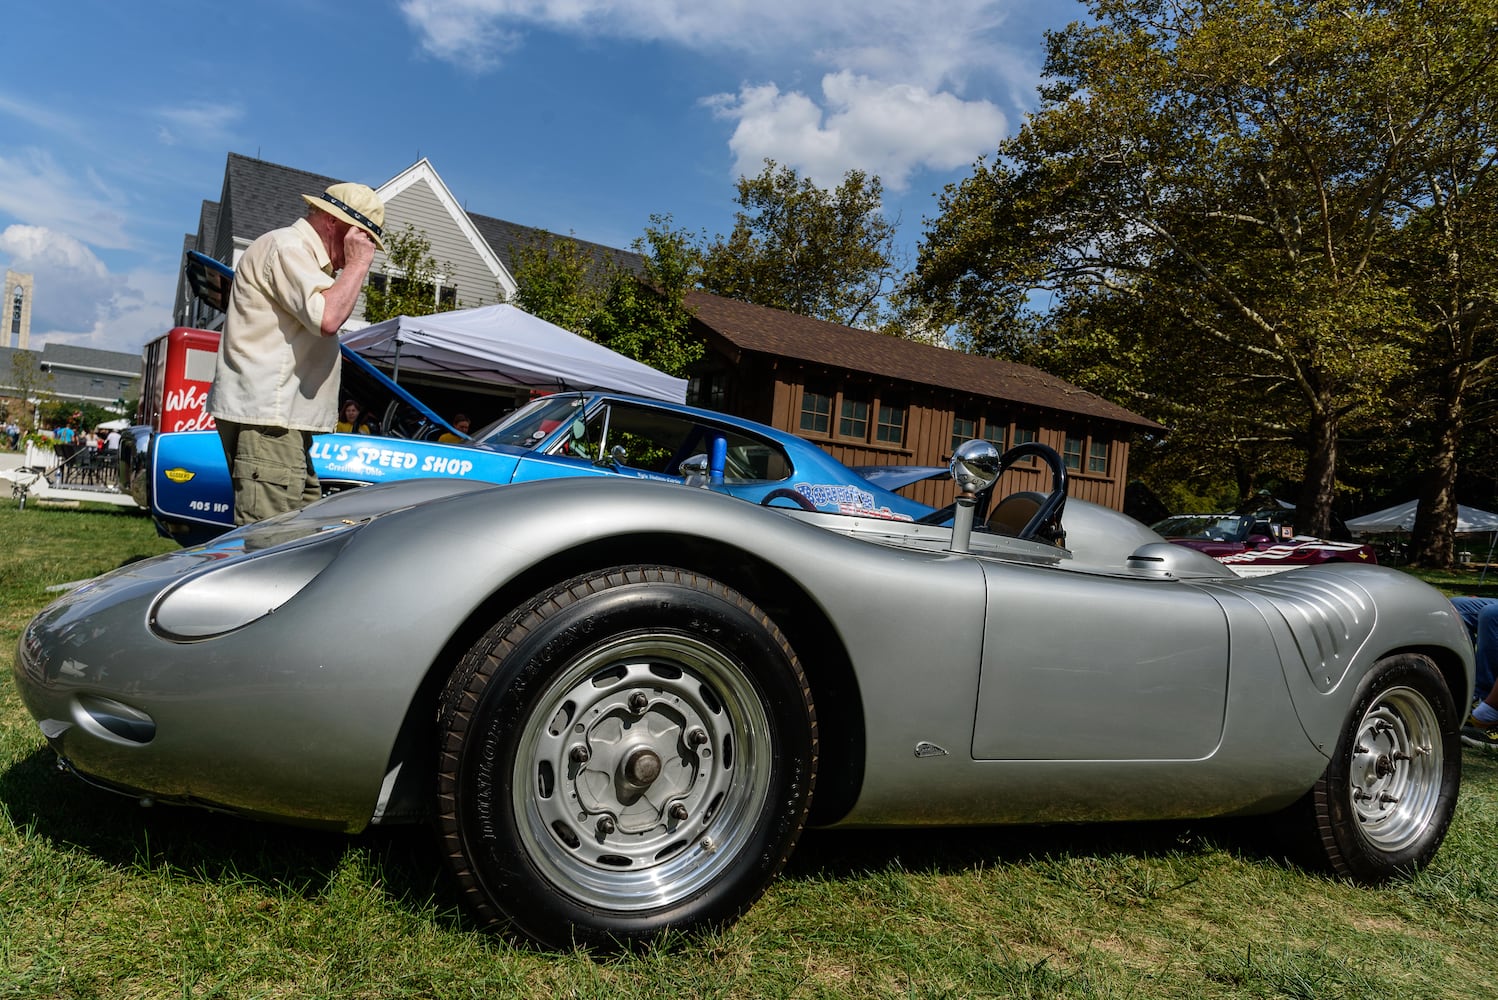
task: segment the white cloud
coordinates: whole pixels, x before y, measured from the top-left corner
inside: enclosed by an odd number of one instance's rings
[[[40,104],[21,98],[9,93],[0,93],[0,115],[8,116],[43,130],[76,138],[86,133],[86,129],[81,127],[77,121],[63,114],[52,103]]]
[[[703,0],[639,0],[625,5],[613,0],[402,0],[401,9],[429,54],[477,69],[490,68],[530,30],[545,30],[593,38],[662,42],[697,51],[730,50],[783,62],[788,53],[802,53],[826,65],[885,76],[894,73],[930,86],[992,64],[1007,11],[1021,0],[930,0],[924,4],[900,0]]]
[[[90,245],[107,248],[125,248],[132,244],[125,231],[126,219],[121,196],[102,182],[92,170],[82,179],[68,174],[48,152],[29,148],[11,156],[0,156],[0,211],[26,223],[69,235]]]
[[[667,44],[708,55],[736,54],[759,80],[821,78],[821,93],[768,81],[702,99],[719,117],[736,122],[730,142],[735,174],[757,174],[764,157],[788,165],[826,185],[836,183],[848,169],[857,168],[879,176],[891,191],[903,190],[917,171],[956,169],[993,150],[1009,123],[997,104],[975,95],[990,93],[1018,111],[1038,78],[1038,38],[1022,53],[1001,33],[1008,15],[1022,0],[818,0],[639,0],[625,5],[612,0],[402,0],[401,8],[428,53],[477,72],[492,68],[531,31],[549,31],[587,38]]]
[[[176,276],[146,271],[116,276],[83,242],[61,233],[31,225],[11,225],[0,233],[0,266],[33,275],[31,345],[34,349],[47,341],[131,352],[138,351],[147,338],[164,331],[163,317],[170,317]]]
[[[758,174],[766,157],[793,167],[826,188],[835,185],[849,169],[859,168],[878,175],[892,192],[907,187],[911,174],[920,169],[950,170],[966,165],[995,146],[1007,127],[1004,114],[989,101],[964,101],[949,93],[934,93],[910,84],[880,82],[844,71],[822,78],[822,105],[801,93],[782,93],[773,84],[742,87],[737,95],[717,95],[708,101],[718,116],[738,121],[729,144],[735,156],[735,174],[750,176]]]
[[[195,102],[186,105],[157,109],[156,114],[163,122],[157,129],[157,139],[166,145],[176,145],[184,139],[194,146],[216,149],[232,145],[234,140],[233,125],[243,117],[244,109],[238,105]]]

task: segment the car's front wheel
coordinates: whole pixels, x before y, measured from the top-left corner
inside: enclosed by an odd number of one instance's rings
[[[1461,749],[1457,711],[1451,693],[1433,663],[1425,655],[1401,654],[1380,660],[1362,680],[1332,758],[1324,774],[1295,808],[1318,852],[1336,872],[1372,885],[1419,870],[1432,858],[1442,842],[1454,811],[1460,784]]]
[[[541,594],[501,620],[464,657],[444,691],[439,718],[438,815],[447,858],[465,900],[482,919],[506,924],[545,944],[609,946],[731,920],[756,899],[788,858],[809,810],[817,756],[817,729],[808,684],[796,656],[776,626],[751,601],[713,579],[666,567],[632,565],[580,576]]]

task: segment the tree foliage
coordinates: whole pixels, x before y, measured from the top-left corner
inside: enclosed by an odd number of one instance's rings
[[[715,294],[849,326],[878,328],[883,297],[898,285],[895,246],[896,225],[881,214],[882,182],[860,171],[850,170],[835,189],[827,190],[768,159],[757,178],[740,177],[737,186],[738,210],[733,231],[710,241],[703,250],[702,288]]]
[[[30,351],[16,350],[12,352],[9,385],[13,390],[17,401],[14,408],[7,407],[7,419],[14,419],[24,434],[37,430],[35,418],[40,410],[53,404],[57,398],[54,390],[55,376],[51,371],[43,369],[38,363],[36,354]]]
[[[530,313],[666,373],[680,377],[704,354],[704,344],[690,332],[690,315],[684,296],[697,284],[701,258],[687,234],[673,228],[670,216],[652,216],[643,236],[632,243],[636,261],[596,257],[574,238],[555,236],[519,250],[515,256],[516,305]]]
[[[587,336],[594,318],[602,307],[611,262],[599,263],[576,239],[548,234],[536,241],[518,248],[514,255],[514,276],[518,287],[512,302],[526,312],[580,335]]]
[[[1303,458],[1300,529],[1325,533],[1334,496],[1339,448],[1348,421],[1377,424],[1383,403],[1430,360],[1429,292],[1411,279],[1410,223],[1431,203],[1451,122],[1488,103],[1493,55],[1493,0],[1455,0],[1441,4],[1299,0],[1092,0],[1090,21],[1050,34],[1041,109],[968,178],[946,190],[919,252],[913,293],[942,311],[972,348],[986,352],[1108,359],[1110,395],[1196,438],[1250,446],[1289,442]]]
[[[431,240],[408,223],[401,231],[387,233],[385,255],[387,266],[383,282],[371,279],[365,286],[365,318],[372,324],[398,315],[421,316],[462,308],[462,303],[455,297],[439,299],[437,280],[439,274],[452,271],[452,264],[440,264],[431,256]]]

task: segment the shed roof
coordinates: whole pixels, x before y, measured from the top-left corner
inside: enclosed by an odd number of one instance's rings
[[[964,353],[694,291],[686,299],[696,318],[739,350],[782,357],[932,387],[1087,416],[1146,429],[1165,430],[1163,426],[1094,394],[1032,367],[1005,360]]]

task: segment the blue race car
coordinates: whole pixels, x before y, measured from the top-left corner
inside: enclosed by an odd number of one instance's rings
[[[807,441],[762,424],[695,407],[603,391],[557,393],[534,400],[464,441],[446,444],[427,439],[450,428],[440,417],[351,352],[344,350],[346,378],[350,363],[366,377],[373,373],[396,398],[387,409],[380,436],[335,433],[315,436],[310,455],[326,493],[374,483],[436,477],[502,484],[565,477],[608,475],[702,485],[755,503],[775,503],[899,520],[914,520],[933,515],[933,509],[875,484]],[[159,434],[152,443],[150,461],[150,507],[162,533],[189,545],[205,541],[234,527],[232,485],[216,431]]]

